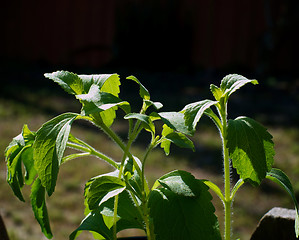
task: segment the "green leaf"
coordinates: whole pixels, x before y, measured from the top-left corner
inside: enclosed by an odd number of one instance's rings
[[[171,141],[167,139],[164,139],[161,143],[161,148],[163,148],[166,155],[168,156],[170,152],[170,149]],[[174,132],[174,130],[166,125],[165,123],[163,126],[162,135],[163,137],[169,134]]]
[[[101,92],[106,92],[111,94],[117,97],[120,92],[120,87],[119,87],[121,83],[120,82],[119,75],[117,74],[106,74],[102,76],[100,80],[97,84],[99,85]]]
[[[223,95],[223,94],[222,90],[213,84],[211,84],[210,87],[210,89],[215,99],[215,100],[220,101],[220,99]]]
[[[147,109],[151,106],[152,106],[157,110],[161,109],[163,106],[163,104],[159,102],[154,102],[150,100],[144,100],[144,102],[146,105],[146,109]]]
[[[152,121],[149,116],[145,115],[146,114],[134,113],[130,113],[128,114],[123,118],[128,119],[136,119],[141,121],[144,128],[146,130],[150,132],[156,133],[155,132],[155,127]]]
[[[188,128],[185,124],[184,114],[180,112],[160,112],[162,113],[157,113],[157,114],[166,125],[172,129],[178,132],[180,132],[187,135],[191,135],[192,134],[188,129]]]
[[[39,178],[37,178],[32,186],[30,198],[32,207],[35,217],[39,223],[42,231],[47,238],[49,239],[53,238],[50,226],[48,214],[45,199],[45,189],[41,184],[41,182]]]
[[[100,87],[100,91],[103,92],[109,93],[116,97],[118,97],[119,91],[120,93],[120,87],[119,89],[120,83],[119,76],[116,74],[105,74],[100,80],[98,84]],[[119,100],[121,101],[115,105],[118,105],[108,109],[100,113],[101,118],[105,125],[109,127],[111,126],[113,122],[116,117],[116,113],[117,107],[118,106],[122,108],[125,112],[126,113],[130,112],[130,106],[128,102],[123,101]]]
[[[116,74],[93,74],[89,75],[78,75],[81,79],[83,83],[84,88],[84,92],[81,93],[88,93],[90,88],[92,84],[98,85],[100,89],[103,88],[102,91],[104,92],[108,92],[116,96],[118,96],[119,90],[120,81],[119,80],[119,76]]]
[[[248,83],[251,83],[255,85],[259,83],[258,82],[257,80],[250,80],[241,75],[235,74],[229,74],[223,78],[221,82],[220,89],[225,97],[226,97],[226,101],[231,94],[243,86]],[[215,89],[214,91],[211,89],[213,93],[214,97],[214,92],[216,95]],[[217,95],[218,96],[219,92]]]
[[[109,127],[113,122],[116,116],[115,112],[118,108],[114,106],[117,105],[121,106],[128,114],[128,103],[126,102],[120,103],[119,99],[117,104],[115,102],[118,95],[120,91],[119,87],[120,83],[118,74],[82,75],[78,75],[70,72],[64,71],[58,71],[53,73],[46,73],[45,77],[49,78],[56,82],[66,91],[71,94],[76,95],[77,99],[86,98],[85,106],[83,103],[82,112],[87,115],[92,113],[99,112],[102,120]],[[99,109],[98,110],[98,105],[101,104],[100,97],[97,96],[98,92],[104,92],[111,95],[109,97],[105,96],[106,105]],[[112,98],[111,96],[114,96],[113,100],[110,99],[111,103],[107,98]],[[101,112],[105,110],[105,112]]]
[[[126,185],[124,181],[123,181],[117,177],[113,176],[102,175],[102,176],[97,177],[92,179],[90,184],[89,185],[88,192],[86,196],[88,205],[90,210],[97,208],[97,206],[102,204],[104,202],[125,190]]]
[[[103,207],[101,207],[90,213],[83,219],[79,227],[74,231],[73,231],[69,237],[70,240],[76,239],[80,234],[82,231],[86,231],[93,232],[99,234],[99,239],[112,240],[113,240],[113,232],[106,226],[103,215],[102,216],[101,211]]]
[[[118,106],[122,108],[126,113],[130,112],[130,107],[129,103],[120,99],[116,96],[111,93],[105,92],[101,92],[98,85],[93,84],[87,94],[76,95],[76,98],[80,100],[83,105],[81,114],[87,116],[91,114],[95,117],[98,112],[101,119],[108,127],[111,126],[116,116],[115,110],[116,111]]]
[[[99,234],[106,240],[113,240],[113,229],[111,226],[109,219],[112,219],[114,214],[114,198],[110,198],[110,199],[99,206],[94,210],[87,215],[85,219],[81,222],[80,226],[71,234],[69,239],[72,240],[76,238],[83,230],[95,232]],[[117,225],[117,232],[127,229],[133,228],[144,229],[144,224],[141,216],[128,191],[126,190],[119,194],[118,218]]]
[[[33,147],[29,147],[24,150],[21,156],[21,161],[22,161],[24,165],[25,173],[24,178],[25,176],[25,183],[28,185],[32,184],[36,176],[37,172],[35,168],[34,167],[33,149]]]
[[[45,73],[44,75],[45,77],[50,79],[57,83],[67,92],[74,95],[78,94],[82,94],[84,92],[84,88],[82,80],[78,75],[71,72],[65,71],[55,71],[57,72],[49,73]]]
[[[189,173],[182,171],[175,171],[162,177],[159,181],[163,187],[154,189],[151,193],[149,199],[150,215],[152,217],[157,240],[179,240],[183,239],[194,240],[220,240],[221,236],[219,231],[217,218],[214,213],[215,209],[211,202],[212,197],[209,192],[207,186],[201,181],[196,179]]]
[[[211,190],[213,190],[222,201],[224,204],[225,200],[225,199],[220,189],[217,185],[212,182],[208,180],[202,180],[204,184],[205,183]]]
[[[233,120],[229,120],[227,134],[227,146],[229,149],[229,155],[232,160],[233,166],[237,171],[241,178],[246,181],[250,181],[254,185],[259,185],[264,178],[265,178],[266,174],[272,167],[274,160],[273,158],[275,154],[274,145],[272,141],[272,137],[264,127],[252,119],[245,117],[240,117]]]
[[[150,98],[150,95],[148,91],[140,82],[137,78],[133,76],[129,76],[128,78],[127,76],[127,79],[135,81],[138,85],[139,84],[140,89],[139,93],[142,99],[147,100],[151,99]]]
[[[178,146],[182,148],[190,148],[194,151],[195,150],[193,142],[183,134],[182,133],[174,132],[174,130],[170,128],[165,124],[164,123],[163,128],[162,135],[164,138],[161,144],[161,146],[164,150],[166,155],[169,155],[170,149],[170,143],[173,143]]]
[[[282,170],[273,168],[270,172],[268,172],[266,177],[271,180],[277,183],[284,188],[291,197],[294,203],[296,212],[295,227],[295,231],[297,239],[299,236],[299,213],[297,200],[291,183],[288,177]]]
[[[107,92],[113,94],[114,96],[118,96],[120,83],[118,74],[102,74],[82,75],[78,75],[74,73],[66,71],[56,71],[56,72],[44,74],[46,78],[50,79],[57,83],[67,92],[74,95],[85,94],[89,92],[90,88],[93,84],[97,85],[103,92]]]
[[[32,149],[32,144],[35,137],[35,133],[31,132],[25,124],[21,134],[14,138],[5,151],[5,156],[7,168],[7,181],[16,196],[22,201],[25,201],[22,195],[21,190],[24,184],[24,180],[22,168],[22,162],[24,163],[25,171],[25,184],[31,184],[36,174],[36,172],[33,166]]]
[[[76,95],[76,98],[80,100],[83,103],[82,112],[83,115],[88,115],[93,113],[105,111],[116,106],[120,106],[124,108],[124,110],[129,111],[129,103],[124,101],[110,93],[100,91],[99,86],[93,84],[87,94]]]
[[[42,184],[46,189],[49,196],[52,194],[55,188],[58,173],[62,158],[65,150],[71,127],[71,125],[78,115],[74,113],[65,113],[47,122],[38,130],[35,141],[33,146],[34,150],[34,166],[37,171]]]
[[[217,101],[206,100],[202,100],[204,101],[201,101],[193,103],[187,105],[183,108],[182,112],[184,112],[184,117],[186,121],[186,125],[187,125],[189,131],[193,133],[195,132],[197,123],[198,123],[201,117],[205,111],[206,110],[212,106],[218,103]]]

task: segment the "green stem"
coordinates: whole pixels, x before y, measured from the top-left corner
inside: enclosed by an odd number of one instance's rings
[[[114,142],[121,148],[125,155],[129,157],[130,158],[134,159],[133,155],[128,151],[127,147],[118,136],[117,134],[104,124],[100,124],[97,122],[95,122],[97,126],[99,126]],[[135,135],[134,133],[134,138],[131,136],[130,136],[128,144],[126,144],[130,146],[135,139],[138,133],[137,131]],[[134,160],[133,162],[134,166],[139,174],[141,174],[141,170],[138,165]],[[121,166],[124,165],[124,160],[122,160]]]
[[[116,226],[117,220],[117,215],[118,205],[119,195],[116,195],[115,197],[114,204],[114,208],[113,223],[113,236],[114,240],[117,240],[117,224]]]
[[[225,193],[224,197],[225,219],[225,226],[224,239],[226,240],[230,240],[231,236],[231,207],[232,203],[231,194],[231,180],[230,173],[231,167],[230,165],[229,154],[227,146],[227,114],[226,103],[224,102],[220,105],[221,107],[220,112],[222,123],[222,132],[221,130],[222,138],[223,151],[224,169],[224,183]]]
[[[125,145],[115,133],[108,127],[104,124],[101,124],[100,126],[106,134],[112,138],[119,146],[123,151],[124,152],[122,160],[120,165],[118,178],[121,178],[123,174],[124,169],[125,161],[127,157],[131,157],[134,159],[133,157],[129,150],[130,150],[131,145],[137,136],[138,134],[137,128],[138,121],[137,122],[132,134],[129,135],[129,139],[127,145]],[[117,219],[118,205],[119,195],[115,195],[114,208],[113,227],[113,235],[115,240],[117,239]],[[135,162],[134,160],[132,161]]]
[[[146,197],[149,193],[149,191],[150,191],[145,178],[145,163],[150,153],[155,146],[156,144],[156,138],[155,140],[153,133],[152,136],[152,140],[143,158],[142,165],[142,188],[145,192]]]
[[[118,163],[113,160],[107,156],[100,152],[96,150],[92,147],[88,145],[85,142],[85,146],[80,145],[75,143],[69,142],[67,142],[67,147],[69,147],[80,151],[90,153],[88,154],[93,155],[100,158],[101,159],[105,161],[109,164],[113,166],[113,167],[117,169],[119,168]]]

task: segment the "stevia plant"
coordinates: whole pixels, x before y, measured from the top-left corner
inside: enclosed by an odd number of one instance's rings
[[[254,186],[259,186],[263,179],[269,179],[281,185],[289,194],[293,200],[296,209],[295,230],[297,239],[299,235],[299,223],[298,206],[292,186],[286,174],[280,169],[273,168],[274,158],[275,152],[271,134],[259,123],[249,117],[241,116],[234,119],[228,119],[228,113],[227,108],[229,97],[240,88],[249,83],[256,85],[258,80],[250,80],[240,75],[234,74],[230,74],[223,78],[219,88],[213,84],[210,85],[210,90],[215,100],[204,100],[186,105],[183,110],[188,130],[194,133],[196,129],[196,126],[202,115],[208,116],[214,123],[219,131],[222,140],[224,175],[224,189],[222,192],[219,187],[210,181],[206,180],[205,184],[216,193],[223,203],[224,207],[225,220],[224,239],[227,240],[231,239],[231,222],[232,206],[234,198],[238,190],[245,182],[249,182]],[[231,179],[231,167],[235,168],[240,179],[233,185]],[[216,113],[212,108],[212,105],[216,109]]]
[[[88,75],[78,75],[64,70],[44,75],[57,83],[67,92],[73,95],[82,105],[81,113],[64,113],[43,124],[36,132],[31,131],[25,124],[21,134],[14,138],[5,151],[7,170],[7,180],[15,195],[23,202],[22,186],[31,185],[30,199],[33,211],[44,235],[50,239],[52,235],[45,199],[46,195],[51,196],[54,192],[60,167],[74,159],[93,155],[113,166],[114,171],[93,177],[86,183],[84,191],[86,216],[76,230],[70,234],[69,239],[74,239],[83,231],[91,231],[96,239],[104,239],[113,240],[117,239],[117,233],[125,229],[136,228],[144,230],[149,240],[171,240],[194,239],[214,240],[221,239],[217,218],[214,213],[215,209],[211,202],[212,198],[209,189],[213,190],[224,203],[225,215],[225,240],[229,240],[231,235],[231,211],[233,199],[238,189],[246,182],[258,186],[265,177],[284,186],[293,199],[298,213],[296,198],[288,177],[280,170],[272,168],[274,152],[272,138],[265,128],[251,118],[241,117],[227,122],[227,104],[229,96],[239,88],[248,83],[257,84],[256,80],[249,80],[239,75],[228,75],[223,79],[219,88],[211,84],[211,89],[215,100],[205,100],[187,105],[181,112],[158,112],[163,104],[151,101],[149,91],[132,75],[124,81],[131,80],[138,84],[142,105],[138,113],[132,112],[133,104],[119,98],[121,81],[117,74]],[[194,149],[193,143],[186,135],[193,135],[198,122],[203,115],[210,117],[218,129],[222,138],[225,186],[223,192],[213,182],[202,179],[195,179],[190,173],[178,170],[168,173],[157,180],[153,186],[149,186],[145,176],[145,165],[151,151],[158,146],[164,149],[167,156],[170,152],[170,147],[172,143],[180,147]],[[123,152],[122,159],[115,160],[71,134],[72,123],[76,120],[85,120],[91,122],[110,138]],[[151,139],[143,155],[139,158],[132,153],[131,147],[138,139],[138,135],[143,130],[147,131]],[[123,111],[128,128],[127,139],[123,139],[110,127],[116,119],[117,110]],[[240,180],[233,186],[230,177],[231,163],[240,176]],[[155,121],[162,121],[163,129],[158,133],[159,128]],[[75,153],[65,154],[66,147],[74,149]],[[295,229],[298,237],[298,214],[297,215]],[[216,108],[216,113],[211,109]]]

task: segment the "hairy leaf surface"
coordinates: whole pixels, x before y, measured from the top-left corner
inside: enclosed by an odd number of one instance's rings
[[[273,158],[275,153],[271,134],[261,125],[252,119],[245,117],[240,117],[233,120],[229,120],[228,127],[227,142],[227,146],[229,149],[229,155],[232,160],[233,166],[237,171],[241,178],[245,180],[249,180],[253,185],[259,185],[261,181],[265,178],[267,172],[271,170],[274,160]]]
[[[84,88],[83,83],[80,77],[76,74],[71,72],[65,71],[55,71],[57,72],[49,73],[45,73],[44,75],[45,77],[50,79],[57,83],[67,92],[74,95],[78,94],[82,94],[84,92]]]
[[[259,83],[258,82],[257,80],[250,80],[246,78],[241,75],[235,74],[229,74],[222,79],[221,83],[220,88],[223,94],[223,97],[226,97],[226,101],[230,95],[240,88],[248,83],[251,83],[255,85]],[[218,97],[219,95],[219,91],[217,91],[217,92],[211,89],[213,93],[213,96],[215,93]]]
[[[61,163],[71,128],[71,125],[75,119],[79,115],[74,113],[65,113],[47,122],[38,130],[35,141],[33,146],[34,150],[34,165],[42,184],[46,189],[50,197],[53,192],[55,188],[59,167]]]
[[[204,101],[201,101],[193,103],[187,105],[183,108],[182,112],[184,112],[184,119],[186,120],[186,124],[190,132],[194,133],[196,129],[196,126],[203,114],[205,110],[218,103],[217,101],[206,100],[202,100]]]
[[[179,240],[183,239],[194,240],[200,239],[207,240],[220,240],[221,238],[218,226],[218,222],[214,213],[215,209],[211,202],[212,197],[208,191],[208,187],[204,183],[199,180],[197,180],[189,173],[182,171],[175,171],[162,177],[159,181],[163,187],[161,188],[157,188],[151,192],[149,200],[150,213],[153,220],[157,240]]]
[[[172,129],[178,132],[180,132],[187,135],[191,135],[191,133],[188,128],[185,124],[184,114],[180,112],[162,112],[157,114],[166,125]]]

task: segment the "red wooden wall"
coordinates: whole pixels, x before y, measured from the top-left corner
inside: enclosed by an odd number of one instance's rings
[[[278,1],[274,5],[273,1],[252,0],[248,1],[232,0],[129,0],[55,0],[49,1],[31,0],[18,0],[3,2],[0,10],[1,24],[1,58],[34,61],[42,60],[52,64],[69,64],[77,66],[84,66],[99,67],[120,58],[124,64],[130,57],[136,61],[131,63],[151,64],[154,57],[161,66],[164,62],[187,64],[196,66],[220,68],[232,64],[244,65],[250,67],[255,66],[262,57],[267,34],[273,36],[273,29],[281,17],[286,11],[286,5],[284,1]],[[277,66],[294,64],[295,55],[293,49],[296,41],[286,42],[285,46],[279,48],[280,52],[275,61],[285,57],[284,63],[276,62]],[[142,58],[149,60],[142,63]],[[274,61],[271,57],[268,61]]]

